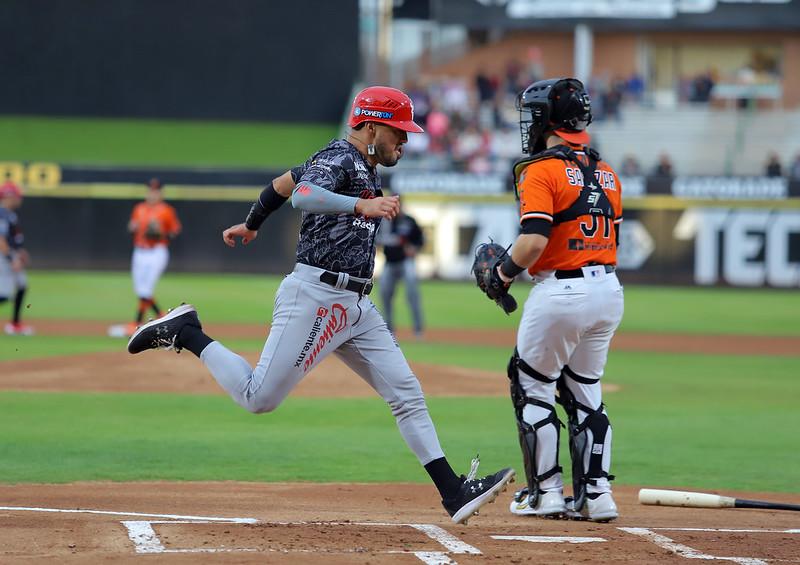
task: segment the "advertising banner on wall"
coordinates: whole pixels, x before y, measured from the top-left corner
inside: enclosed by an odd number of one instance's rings
[[[262,230],[263,240],[274,242],[267,257],[254,261],[253,255],[230,250],[219,243],[220,230],[240,220],[266,180],[277,174],[273,171],[174,170],[66,167],[53,163],[0,162],[0,179],[10,179],[25,187],[25,206],[21,212],[30,251],[35,255],[37,268],[125,269],[129,261],[130,239],[125,227],[133,203],[144,196],[144,180],[156,174],[166,182],[165,196],[176,206],[184,224],[184,235],[173,244],[173,270],[286,273],[293,266],[295,238],[286,235],[298,233],[299,212],[286,205]],[[619,272],[628,283],[800,288],[800,179],[751,177],[624,177],[625,208],[618,259]],[[417,261],[421,277],[453,280],[468,279],[476,245],[491,239],[503,245],[510,245],[518,236],[518,206],[497,180],[468,175],[444,175],[434,178],[392,176],[391,188],[405,194],[405,209],[417,218],[428,240]],[[46,218],[49,230],[34,229]],[[193,243],[203,242],[201,254]],[[62,234],[55,242],[50,233]]]
[[[664,208],[628,207],[622,226],[618,259],[619,275],[630,283],[795,288],[800,286],[800,208],[721,206],[672,201],[673,206]],[[428,242],[419,260],[420,276],[448,279],[467,279],[476,245],[491,238],[502,245],[510,245],[517,237],[518,217],[515,206],[510,203],[423,202],[407,201],[406,208],[418,221],[428,236]]]
[[[757,286],[800,287],[800,210],[703,208],[693,207],[682,212],[673,229],[673,236],[676,240],[693,241],[693,283],[701,285],[724,284],[749,287]]]

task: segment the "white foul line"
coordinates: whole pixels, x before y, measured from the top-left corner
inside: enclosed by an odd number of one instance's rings
[[[619,527],[618,529],[634,535],[640,536],[645,538],[662,548],[688,559],[719,560],[733,561],[742,565],[766,565],[766,561],[757,558],[737,557],[719,557],[703,553],[690,547],[676,542],[668,537],[658,534],[647,528],[639,528]]]
[[[494,539],[500,540],[523,541],[537,543],[568,543],[577,544],[581,543],[602,542],[608,541],[604,538],[600,537],[582,537],[560,536],[546,536],[504,535],[491,535],[490,537]]]
[[[49,512],[56,513],[81,513],[107,515],[124,516],[149,517],[182,520],[205,521],[209,521],[233,523],[255,524],[259,520],[252,518],[236,518],[214,517],[193,516],[162,514],[155,514],[131,512],[122,512],[80,509],[60,509],[48,508],[26,507],[9,507],[1,506],[0,510],[15,511]]]
[[[773,530],[769,529],[743,529],[721,528],[689,528],[667,527],[653,527],[649,530],[676,531],[687,531],[710,532],[739,533],[779,533],[800,534],[800,529]]]

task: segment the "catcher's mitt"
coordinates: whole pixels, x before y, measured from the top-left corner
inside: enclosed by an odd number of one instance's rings
[[[497,266],[507,254],[507,249],[493,242],[480,244],[477,248],[471,271],[475,276],[478,287],[492,300],[508,314],[517,309],[517,303],[513,296],[508,293],[509,284],[501,280],[497,271]]]
[[[163,233],[160,225],[157,220],[153,220],[148,223],[147,228],[145,231],[144,236],[147,240],[154,241],[161,240],[163,237]]]

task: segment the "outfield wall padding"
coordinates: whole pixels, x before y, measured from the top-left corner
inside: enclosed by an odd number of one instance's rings
[[[627,203],[621,235],[619,266],[621,278],[630,283],[800,288],[800,206],[788,208],[786,202],[694,202],[665,197],[655,202],[653,197]],[[136,200],[112,198],[77,198],[27,197],[21,215],[34,266],[43,269],[128,269],[132,245],[125,226]],[[173,244],[170,271],[287,273],[293,265],[301,213],[286,204],[266,221],[253,245],[230,249],[221,242],[221,230],[244,219],[250,206],[247,202],[193,199],[172,200],[185,229]],[[404,208],[416,218],[426,234],[426,243],[416,265],[423,278],[468,279],[475,245],[490,238],[506,246],[516,239],[519,213],[512,201],[479,202],[407,197]],[[257,189],[246,190],[255,197]]]
[[[27,198],[20,213],[28,248],[33,259],[33,268],[52,269],[129,270],[133,242],[127,231],[127,225],[133,206],[139,201],[120,199]],[[246,247],[238,246],[232,249],[224,245],[220,235],[224,229],[245,219],[250,206],[245,202],[203,201],[180,200],[172,202],[183,225],[183,231],[171,244],[170,271],[275,273],[286,272],[293,266],[300,214],[289,205],[272,214],[259,232],[259,238]]]

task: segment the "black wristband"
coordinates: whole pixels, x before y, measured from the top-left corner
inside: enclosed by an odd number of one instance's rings
[[[503,275],[510,279],[512,279],[518,275],[526,269],[518,265],[514,262],[510,253],[503,262],[500,267],[500,269]]]
[[[260,202],[258,201],[252,204],[251,208],[245,220],[245,225],[248,230],[257,231],[263,223],[269,214],[264,209]]]
[[[289,199],[278,194],[274,187],[273,183],[269,183],[265,188],[260,195],[257,201],[252,205],[245,222],[245,226],[250,230],[257,231],[269,215],[285,203]]]

